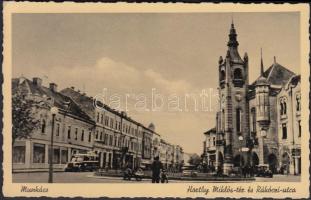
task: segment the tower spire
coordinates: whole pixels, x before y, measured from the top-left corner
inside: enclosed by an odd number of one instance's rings
[[[261,50],[261,76],[263,76],[264,70],[263,62],[262,51],[262,47]]]
[[[229,36],[229,40],[227,46],[230,47],[236,48],[239,44],[237,40],[237,36],[233,21],[233,17],[232,20]]]

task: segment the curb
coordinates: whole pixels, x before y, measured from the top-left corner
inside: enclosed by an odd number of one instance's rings
[[[220,178],[212,177],[200,178],[182,177],[168,177],[169,180],[189,181],[217,181],[221,182],[224,181],[255,181],[255,178]],[[111,175],[107,174],[103,175],[97,175],[95,174],[91,176],[95,178],[100,177],[111,178],[115,178],[122,179],[122,176],[116,175]],[[151,177],[150,177],[149,177],[146,176],[141,178],[145,179],[151,179]]]

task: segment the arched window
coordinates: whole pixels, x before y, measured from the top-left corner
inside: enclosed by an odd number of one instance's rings
[[[251,131],[254,133],[256,132],[256,108],[253,107],[251,110],[251,121],[252,119],[251,123],[252,127]]]
[[[46,127],[46,123],[45,119],[43,119],[41,125],[41,133],[45,133]]]
[[[92,132],[89,132],[89,136],[88,141],[91,142],[91,136],[92,138],[91,133]]]
[[[57,123],[56,128],[56,136],[59,136],[60,134],[60,125],[61,124]]]
[[[241,131],[241,110],[242,109],[238,108],[236,110],[236,127],[237,133],[240,133]]]
[[[283,103],[283,107],[284,111],[283,109],[283,114],[285,114],[286,116],[287,111],[286,104],[285,100]]]
[[[81,137],[81,141],[84,141],[84,130],[82,130]]]
[[[283,104],[283,100],[281,100],[280,105],[280,113],[282,116],[284,111]]]
[[[287,139],[287,127],[286,123],[283,123],[282,126],[282,139]]]
[[[221,130],[224,131],[225,129],[225,113],[223,108],[222,110],[221,123]]]
[[[280,114],[282,115],[286,115],[287,111],[286,99],[284,98],[283,97],[280,101]]]
[[[242,70],[240,68],[236,68],[234,71],[234,79],[242,79]]]
[[[220,75],[220,81],[224,81],[226,77],[225,72],[224,70],[221,70]]]

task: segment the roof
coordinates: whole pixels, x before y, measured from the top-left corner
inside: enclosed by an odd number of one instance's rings
[[[78,91],[76,91],[72,88],[66,88],[61,91],[62,94],[68,96],[73,99],[74,102],[80,106],[80,107],[90,118],[95,119],[95,110],[94,101],[95,99],[88,96]],[[99,101],[96,101],[96,104],[101,107],[108,111],[113,113],[125,119],[154,133],[156,132],[148,127],[146,127],[140,123],[127,116],[125,112],[120,112],[116,110],[111,108],[107,105]]]
[[[288,83],[292,76],[295,76],[295,73],[289,70],[283,66],[278,63],[274,62],[263,74],[263,77],[265,77],[268,83],[271,85],[283,86]],[[256,79],[256,81],[251,85],[255,85],[256,83],[260,78],[260,77]]]
[[[40,85],[36,85],[30,80],[23,77],[19,78],[16,78],[12,79],[12,90],[13,92],[18,89],[19,89],[23,90],[29,94],[38,96],[45,97],[48,99],[53,99],[54,105],[55,106],[72,114],[80,118],[82,118],[86,120],[92,120],[91,118],[87,116],[85,112],[83,112],[75,102],[70,98],[58,92],[55,92],[44,86]]]
[[[263,76],[260,76],[256,81],[256,85],[269,85],[268,81],[266,80],[268,79]]]
[[[267,70],[263,72],[263,75],[259,76],[249,87],[248,97],[249,99],[255,96],[255,88],[256,84],[269,84],[270,86],[269,95],[273,96],[277,95],[281,90],[281,88],[286,86],[290,81],[293,81],[293,77],[300,76],[301,75],[297,75],[283,66],[276,62],[274,62]],[[296,78],[299,79],[300,81],[300,78]]]
[[[93,100],[92,98],[80,93],[80,92],[73,90],[75,89],[69,88],[67,88],[60,91],[62,94],[69,97],[74,100],[86,114],[91,118],[95,118],[95,108],[93,104]]]
[[[205,136],[207,134],[213,133],[211,132],[216,133],[216,127],[213,128],[209,129],[208,131],[204,132]]]
[[[230,58],[234,63],[238,63],[243,64],[244,62],[240,56],[238,50],[233,48],[229,48],[228,53],[230,57]]]

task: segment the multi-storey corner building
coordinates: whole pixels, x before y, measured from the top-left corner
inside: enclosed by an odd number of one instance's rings
[[[209,164],[213,164],[217,168],[221,167],[228,174],[233,167],[248,164],[252,165],[265,164],[269,164],[271,170],[275,172],[279,170],[294,174],[299,174],[301,165],[300,156],[300,138],[301,134],[300,115],[301,106],[300,103],[300,76],[287,69],[278,63],[275,58],[273,64],[265,71],[262,58],[261,59],[261,73],[254,83],[249,84],[249,74],[248,56],[246,52],[242,60],[238,51],[238,44],[236,31],[233,23],[230,30],[227,53],[225,59],[219,57],[219,110],[216,116],[216,127],[204,133],[206,137],[204,144],[204,153]]]
[[[49,88],[43,86],[41,78],[35,78],[31,81],[25,78],[21,77],[12,80],[12,94],[19,90],[24,92],[27,98],[35,99],[39,104],[32,110],[40,120],[40,128],[31,134],[30,138],[16,140],[13,145],[13,170],[30,170],[48,169],[48,151],[51,139],[52,115],[50,111],[51,107],[55,106],[59,108],[55,118],[54,140],[53,161],[56,168],[63,169],[73,154],[80,153],[94,152],[99,156],[100,168],[107,168],[120,169],[126,166],[137,168],[138,166],[149,168],[155,156],[159,156],[162,149],[160,145],[161,137],[155,130],[155,126],[151,123],[148,128],[136,121],[132,119],[124,112],[119,112],[75,89],[73,87],[64,89],[58,93],[56,83],[51,83]],[[172,151],[170,151],[168,160],[174,163]]]
[[[43,86],[41,78],[33,78],[33,81],[20,77],[12,80],[12,90],[13,96],[18,90],[22,91],[26,98],[34,99],[38,104],[33,111],[38,119],[40,120],[40,127],[33,132],[28,139],[17,139],[13,145],[13,156],[12,160],[13,164],[13,171],[30,169],[37,170],[48,169],[49,148],[51,137],[51,131],[52,115],[50,111],[50,107],[55,106],[59,108],[55,118],[53,158],[53,163],[55,168],[63,168],[74,153],[85,153],[92,150],[93,146],[95,122],[84,112],[80,108],[74,101],[58,92],[57,91],[57,86],[55,83],[51,83],[49,88]]]

